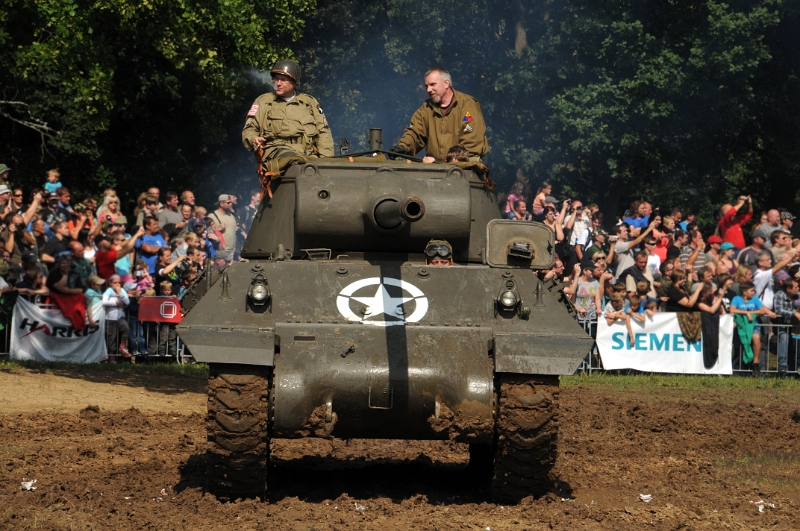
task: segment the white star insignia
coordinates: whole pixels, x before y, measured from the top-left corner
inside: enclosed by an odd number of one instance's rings
[[[393,317],[403,316],[397,313],[398,307],[405,303],[415,299],[412,297],[392,297],[388,292],[383,284],[379,284],[376,294],[372,297],[351,297],[355,300],[364,304],[368,305],[368,311],[364,318],[367,319],[382,314],[390,315]]]

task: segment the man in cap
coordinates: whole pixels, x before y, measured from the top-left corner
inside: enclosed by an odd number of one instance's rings
[[[10,168],[5,164],[0,164],[0,182],[6,183],[8,180],[9,175],[11,168]]]
[[[7,185],[3,184],[0,187],[0,215],[5,215],[6,213],[11,211],[11,189]]]
[[[54,192],[49,194],[46,208],[42,213],[42,217],[47,225],[53,230],[54,223],[62,222],[66,222],[70,220],[71,216],[69,212],[59,206],[59,199],[57,194]],[[0,192],[2,192],[2,186],[0,186]]]
[[[800,238],[800,224],[796,230],[794,227],[794,221],[795,217],[788,211],[785,211],[780,214],[781,223],[783,227],[786,231],[790,232],[793,238]]]
[[[237,225],[235,216],[233,214],[233,203],[230,194],[221,194],[218,198],[219,208],[208,215],[216,223],[216,230],[222,234],[224,240],[224,244],[221,242],[215,257],[223,259],[228,263],[232,262],[236,243]]]
[[[485,133],[486,127],[479,102],[471,96],[454,90],[452,86],[452,79],[448,71],[438,66],[428,71],[423,78],[429,97],[413,115],[409,125],[396,145],[390,151],[403,154],[414,155],[424,148],[426,152],[423,162],[444,161],[451,146],[462,145],[468,150],[470,161],[478,161],[488,153],[489,148]]]
[[[310,157],[329,157],[334,155],[333,138],[327,121],[317,100],[309,95],[297,92],[296,87],[300,82],[301,72],[298,64],[291,60],[281,60],[276,62],[271,72],[275,92],[269,92],[258,97],[248,112],[242,135],[244,146],[249,151],[263,149],[263,161],[293,156]]]

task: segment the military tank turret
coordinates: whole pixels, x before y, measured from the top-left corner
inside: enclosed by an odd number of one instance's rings
[[[203,294],[192,293],[193,306],[177,329],[180,337],[196,360],[208,364],[208,488],[223,500],[266,495],[270,439],[313,437],[445,440],[469,443],[472,464],[490,472],[493,496],[500,502],[543,493],[549,484],[547,475],[556,458],[558,377],[575,371],[593,343],[574,319],[556,284],[540,282],[534,270],[553,267],[553,233],[541,223],[501,220],[496,197],[476,165],[418,164],[407,160],[390,160],[378,151],[375,156],[293,160],[271,184],[272,197],[264,196],[240,255],[248,261],[233,263],[214,279],[200,279]],[[453,266],[427,266],[424,251],[429,240],[446,240],[452,246]]]

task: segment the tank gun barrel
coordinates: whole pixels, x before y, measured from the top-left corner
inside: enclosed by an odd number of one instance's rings
[[[421,199],[414,197],[408,197],[404,200],[387,199],[381,202],[375,207],[374,216],[376,223],[381,227],[387,229],[391,229],[400,225],[403,221],[412,222],[420,221],[425,213],[425,206]]]

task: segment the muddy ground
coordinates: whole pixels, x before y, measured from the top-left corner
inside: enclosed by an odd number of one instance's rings
[[[204,491],[205,397],[203,380],[161,375],[51,372],[11,369],[0,373],[0,529],[245,529],[318,530],[341,529],[397,530],[645,529],[800,529],[800,406],[796,388],[693,390],[672,387],[628,389],[589,381],[565,387],[561,393],[561,433],[559,457],[551,494],[513,506],[491,504],[487,490],[466,468],[466,448],[457,444],[392,441],[274,441],[269,502],[219,503]],[[35,491],[22,491],[22,479],[37,480]],[[639,494],[652,494],[651,503],[640,502]],[[752,501],[766,501],[762,513]]]

